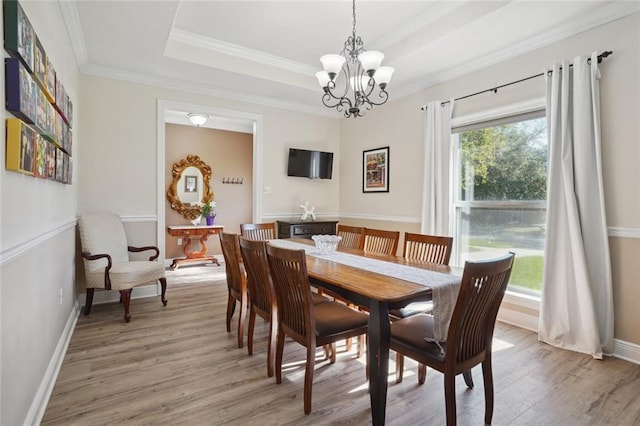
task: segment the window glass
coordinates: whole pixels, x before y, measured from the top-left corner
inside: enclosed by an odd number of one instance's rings
[[[508,124],[497,124],[493,121],[490,126],[454,133],[454,217],[452,221],[454,232],[454,263],[462,266],[466,260],[477,260],[500,256],[512,251],[517,253],[510,281],[510,289],[525,292],[539,293],[541,289],[545,232],[547,164],[548,152],[546,117],[516,121],[505,119]]]

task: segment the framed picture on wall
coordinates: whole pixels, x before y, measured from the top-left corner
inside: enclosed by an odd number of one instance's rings
[[[389,192],[389,146],[375,149],[363,151],[363,192]]]
[[[197,180],[198,182],[197,176],[187,175],[185,175],[185,192],[197,192]]]

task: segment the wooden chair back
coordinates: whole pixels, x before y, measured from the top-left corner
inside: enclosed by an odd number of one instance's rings
[[[225,262],[227,287],[229,292],[228,297],[226,317],[226,324],[227,332],[231,332],[231,319],[235,309],[236,301],[240,303],[238,318],[238,346],[240,349],[243,345],[243,339],[244,327],[248,297],[246,277],[243,266],[241,268],[241,259],[237,234],[225,233],[219,233],[220,242]]]
[[[359,227],[343,225],[338,224],[337,229],[337,235],[342,237],[338,247],[341,247],[359,249],[363,249],[364,242],[365,228],[363,227]]]
[[[244,224],[240,225],[241,234],[244,238],[254,240],[269,240],[277,238],[277,231],[275,221],[270,223]]]
[[[241,268],[240,253],[237,234],[227,233],[224,232],[219,234],[220,241],[223,254],[225,260],[225,264],[227,279],[229,290],[239,295],[243,292],[243,286],[246,290],[246,280]]]
[[[398,231],[391,231],[365,228],[363,248],[366,252],[391,255],[396,255],[400,234]]]
[[[247,275],[247,281],[250,297],[250,303],[254,305],[263,315],[269,315],[276,306],[276,300],[269,270],[265,241],[247,239],[243,237],[239,237],[239,242],[240,250],[243,262]]]
[[[290,250],[273,246],[268,244],[267,248],[268,262],[272,278],[278,306],[279,323],[285,333],[298,342],[308,347],[315,347],[315,317],[313,313],[313,306],[304,250]]]
[[[497,314],[508,284],[515,254],[510,253],[502,257],[486,261],[466,262],[458,296],[451,320],[446,343],[445,363],[458,372],[468,371],[473,365],[478,364],[477,357],[484,358],[491,350],[491,345]]]
[[[452,237],[426,235],[413,233],[405,232],[404,237],[403,258],[422,260],[427,262],[445,265],[449,265],[453,241]]]

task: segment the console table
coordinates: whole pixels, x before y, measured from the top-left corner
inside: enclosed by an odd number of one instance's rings
[[[278,238],[305,238],[310,239],[312,235],[325,234],[336,234],[336,226],[339,221],[277,221],[278,227]]]
[[[225,228],[219,225],[205,226],[182,225],[180,226],[168,226],[168,232],[171,236],[178,237],[183,237],[186,239],[183,250],[185,258],[174,259],[170,267],[174,271],[181,263],[211,261],[216,265],[221,266],[215,256],[207,255],[208,248],[206,244],[208,235],[213,235],[221,233]],[[200,239],[201,251],[189,251],[191,244],[191,238],[198,238]]]

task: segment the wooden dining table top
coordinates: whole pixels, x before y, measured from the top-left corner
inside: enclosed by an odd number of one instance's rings
[[[417,299],[430,295],[432,290],[426,285],[412,282],[371,271],[331,261],[325,257],[319,257],[308,255],[306,259],[308,273],[310,277],[320,279],[324,282],[342,288],[347,291],[357,293],[369,299],[381,301],[393,305],[409,299]],[[462,268],[442,265],[411,259],[406,259],[400,256],[385,255],[370,253],[363,250],[346,248],[337,248],[339,252],[350,254],[397,264],[404,265],[449,275],[462,276]],[[292,238],[286,240],[298,243],[313,246],[313,241],[300,238]]]

